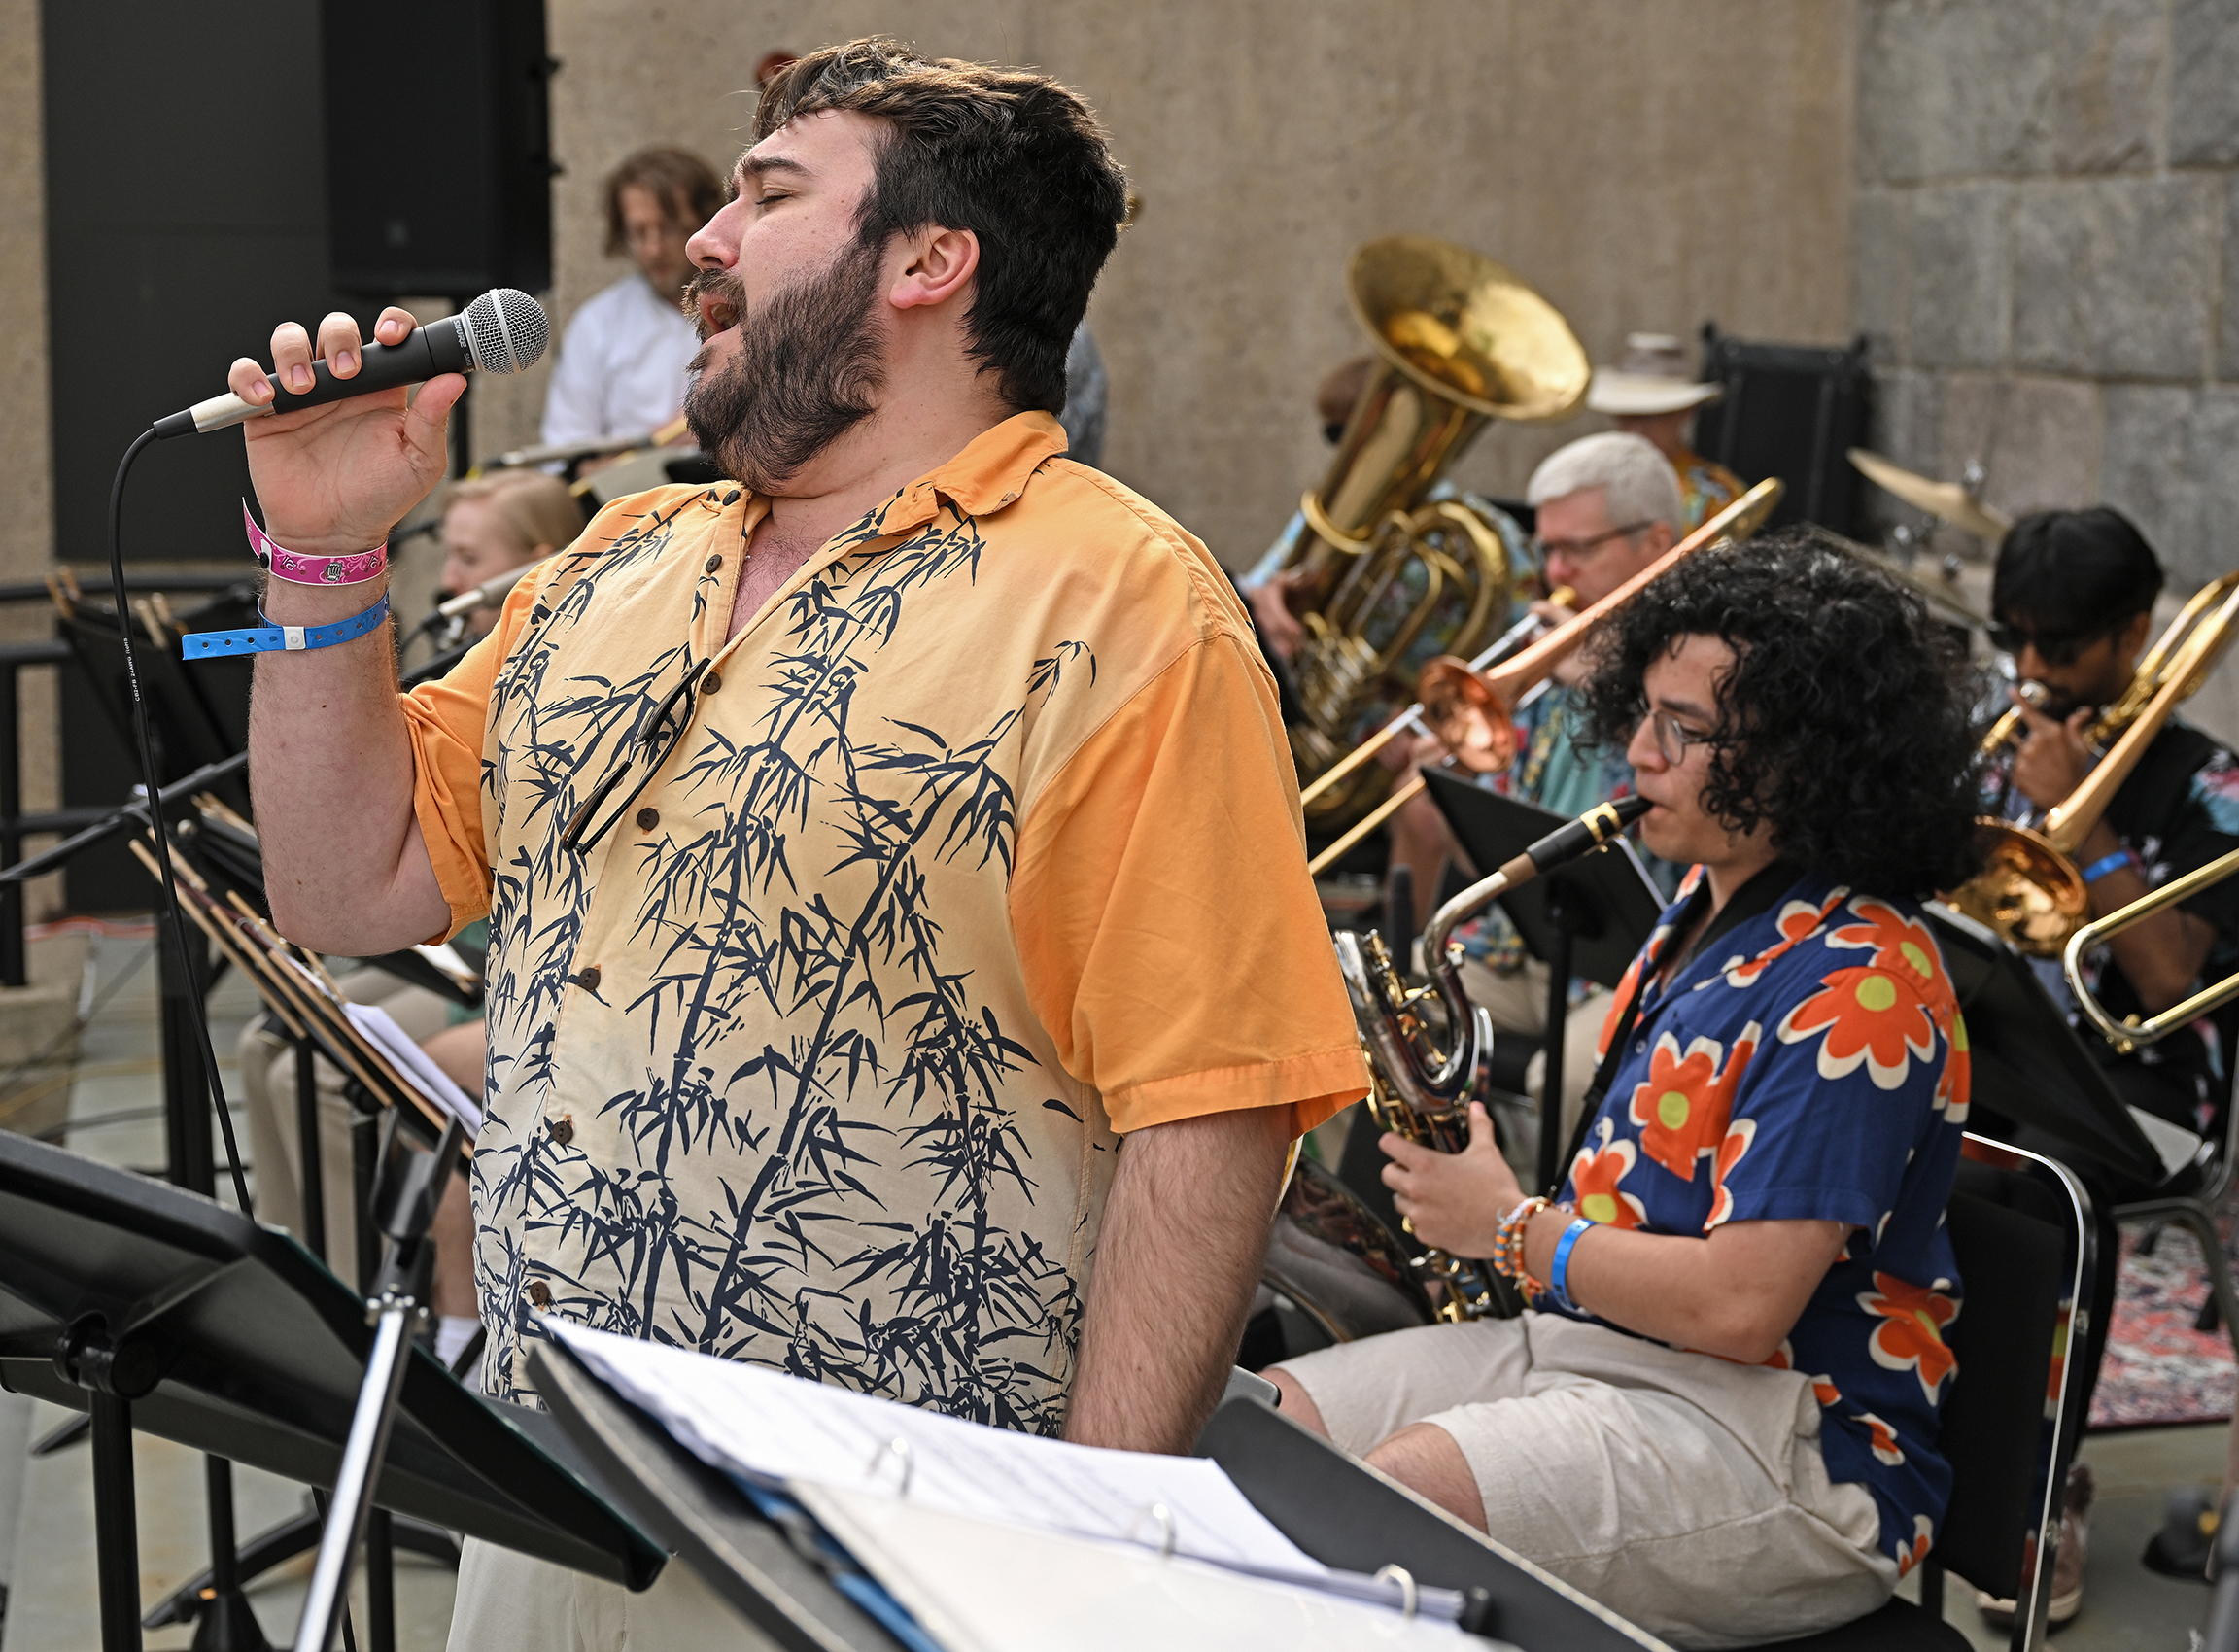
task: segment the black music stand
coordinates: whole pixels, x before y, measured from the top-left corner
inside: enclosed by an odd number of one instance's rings
[[[128,1652],[141,1646],[129,1434],[134,1427],[203,1452],[315,1485],[332,1485],[373,1336],[362,1298],[316,1262],[295,1241],[203,1197],[20,1137],[0,1134],[0,1385],[92,1414],[103,1652]],[[665,1556],[614,1510],[548,1417],[468,1393],[423,1349],[413,1350],[376,1495],[381,1505],[639,1590],[652,1581]]]
[[[1654,928],[1666,904],[1629,843],[1621,839],[1604,851],[1589,853],[1498,898],[1529,951],[1549,965],[1549,988],[1536,1174],[1539,1187],[1552,1196],[1561,1175],[1563,1073],[1569,983],[1576,977],[1613,989]],[[1499,867],[1568,821],[1568,817],[1488,790],[1448,771],[1423,769],[1427,788],[1474,864],[1482,871]]]
[[[1929,903],[1925,910],[1944,955],[1966,1024],[1971,1057],[1971,1102],[2015,1123],[2038,1127],[2098,1164],[2150,1186],[2161,1184],[2170,1172],[2107,1080],[2105,1073],[2025,957],[1988,928],[1941,903]]]
[[[1307,1554],[1332,1566],[1372,1574],[1387,1563],[1402,1565],[1419,1584],[1484,1594],[1471,1601],[1470,1629],[1519,1644],[1592,1652],[1634,1652],[1662,1643],[1280,1415],[1262,1397],[1231,1391],[1198,1439],[1194,1452],[1217,1462],[1255,1506]],[[803,1554],[815,1546],[759,1515],[730,1479],[678,1444],[660,1422],[618,1394],[561,1343],[544,1342],[530,1353],[531,1373],[561,1426],[637,1519],[733,1605],[782,1645],[825,1652],[893,1652],[900,1644]]]
[[[814,1556],[814,1544],[763,1517],[732,1481],[676,1442],[661,1423],[620,1395],[558,1341],[544,1340],[528,1355],[530,1375],[561,1429],[635,1521],[688,1565],[724,1600],[780,1646],[807,1652],[902,1652],[902,1643],[836,1585]]]

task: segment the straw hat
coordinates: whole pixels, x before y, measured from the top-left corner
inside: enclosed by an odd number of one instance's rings
[[[1687,410],[1716,400],[1724,394],[1721,385],[1696,382],[1678,337],[1664,334],[1635,333],[1628,335],[1626,353],[1617,367],[1595,367],[1586,405],[1593,411],[1613,416],[1652,416]]]

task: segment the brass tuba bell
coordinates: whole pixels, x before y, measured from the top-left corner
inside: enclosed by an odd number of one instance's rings
[[[1377,366],[1358,397],[1326,479],[1301,500],[1300,519],[1282,566],[1306,633],[1293,661],[1307,720],[1291,731],[1300,780],[1310,781],[1343,758],[1377,709],[1409,701],[1419,665],[1435,654],[1473,655],[1505,620],[1513,573],[1506,546],[1492,522],[1461,500],[1423,501],[1490,419],[1542,423],[1567,417],[1581,403],[1591,372],[1585,352],[1558,312],[1510,271],[1476,252],[1426,236],[1398,236],[1363,244],[1353,256],[1347,278],[1352,309],[1376,347]],[[1306,808],[1311,825],[1330,830],[1374,805],[1391,780],[1381,766],[1368,765],[1316,794]]]

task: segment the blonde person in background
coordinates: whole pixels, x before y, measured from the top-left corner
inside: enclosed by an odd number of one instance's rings
[[[585,523],[582,511],[565,484],[542,472],[512,472],[460,483],[452,491],[442,515],[441,535],[445,553],[439,583],[443,598],[457,597],[498,575],[538,561],[579,536]],[[486,635],[495,624],[503,601],[473,609],[467,617],[468,636],[476,639]]]
[[[674,420],[682,409],[690,363],[699,347],[694,322],[680,308],[685,287],[693,272],[685,242],[724,204],[724,189],[706,160],[686,151],[667,146],[645,149],[626,158],[604,182],[608,257],[627,254],[637,268],[582,304],[567,325],[546,396],[540,435],[543,443],[557,445],[655,430]]]

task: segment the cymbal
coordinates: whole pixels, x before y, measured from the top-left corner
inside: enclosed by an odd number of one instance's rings
[[[1846,453],[1850,463],[1870,480],[1901,499],[1963,531],[1993,543],[2000,539],[2011,525],[2005,517],[1979,502],[1956,483],[1934,481],[1902,468],[1883,457],[1863,449],[1853,448]]]

